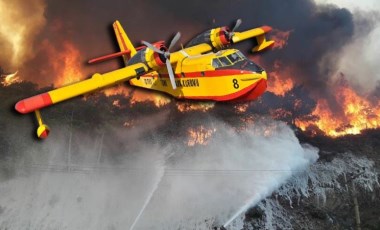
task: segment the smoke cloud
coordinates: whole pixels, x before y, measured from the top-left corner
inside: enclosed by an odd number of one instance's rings
[[[380,54],[380,46],[378,40],[380,33],[380,12],[370,12],[357,12],[358,18],[355,22],[355,34],[353,42],[345,46],[340,57],[338,66],[339,66],[338,72],[339,71],[345,74],[345,76],[356,89],[363,94],[373,93],[378,85],[380,85],[380,73],[378,69],[378,65],[377,58]]]
[[[269,195],[292,175],[296,171],[301,171],[318,158],[316,149],[300,145],[292,130],[282,123],[266,120],[259,122],[245,131],[237,132],[230,127],[218,122],[214,125],[218,132],[210,141],[209,145],[190,148],[180,142],[160,144],[147,138],[147,134],[158,127],[159,123],[167,121],[166,114],[160,114],[155,117],[146,119],[144,127],[127,129],[109,128],[113,133],[111,142],[106,135],[96,137],[85,135],[78,130],[73,130],[71,135],[63,132],[44,143],[43,149],[33,148],[23,154],[16,176],[0,183],[2,194],[0,198],[1,228],[16,229],[30,228],[35,229],[128,229],[134,222],[134,229],[202,229],[223,225],[230,219]],[[66,144],[67,136],[71,136],[72,148]],[[74,139],[79,134],[80,140]]]
[[[35,43],[36,37],[46,23],[46,20],[44,16],[45,8],[45,0],[39,0],[26,2],[21,0],[10,1],[2,0],[0,2],[0,59],[0,66],[6,69],[11,69],[15,71],[19,68],[26,62],[35,56]]]

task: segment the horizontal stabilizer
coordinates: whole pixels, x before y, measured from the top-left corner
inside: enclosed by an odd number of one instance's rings
[[[114,58],[122,56],[126,54],[130,54],[131,51],[129,50],[125,50],[120,52],[107,55],[92,59],[88,61],[89,64],[96,63],[109,60]]]

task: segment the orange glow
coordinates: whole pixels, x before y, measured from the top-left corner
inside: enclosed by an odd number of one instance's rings
[[[121,95],[129,96],[131,92],[131,89],[122,85],[118,85],[116,86],[104,89],[103,92],[106,96]]]
[[[245,103],[241,104],[235,105],[235,111],[240,114],[245,113],[247,110],[249,106],[249,103]]]
[[[53,68],[56,70],[57,76],[55,80],[54,85],[58,87],[64,85],[76,82],[82,79],[84,74],[80,66],[82,62],[79,50],[77,50],[73,44],[69,42],[65,42],[62,47],[64,47],[62,51],[56,53],[57,59],[53,64]]]
[[[54,86],[58,87],[79,81],[85,77],[81,67],[82,59],[79,51],[70,41],[66,41],[62,44],[62,48],[58,47],[50,42],[49,40],[44,40],[42,43],[42,48],[47,54],[51,59],[50,64],[53,71],[49,70],[49,73],[53,75],[54,79]]]
[[[202,125],[195,128],[189,128],[188,133],[189,134],[187,144],[189,146],[203,145],[207,145],[209,141],[212,136],[216,131],[216,129],[208,129],[204,127]]]
[[[274,64],[274,71],[268,73],[269,77],[268,78],[268,84],[267,89],[268,91],[273,93],[278,96],[284,96],[286,92],[290,91],[294,86],[294,83],[290,76],[290,71],[283,67],[280,61],[276,61]]]
[[[286,92],[290,91],[293,87],[294,85],[293,81],[289,78],[284,78],[280,77],[277,72],[271,72],[270,75],[270,79],[268,82],[267,90],[270,92],[271,92],[278,96],[284,96]]]
[[[277,108],[279,109],[270,110],[270,114],[272,118],[281,120],[282,119],[293,116],[291,112],[286,110],[282,108]]]
[[[312,114],[315,119],[308,120],[296,119],[295,124],[303,131],[309,130],[312,132],[317,133],[313,129],[314,126],[329,136],[336,137],[351,134],[360,134],[363,129],[380,128],[380,102],[374,104],[365,98],[360,96],[346,83],[335,86],[335,96],[336,100],[343,110],[343,114],[339,115],[333,112],[326,100],[322,99],[318,100],[316,107]]]
[[[192,111],[200,111],[205,112],[213,108],[215,104],[212,102],[197,102],[199,103],[193,102],[194,103],[188,102],[177,102],[177,107],[178,111],[183,112],[181,113]]]
[[[0,76],[3,78],[1,84],[4,86],[8,86],[15,83],[20,82],[22,81],[20,79],[17,75],[18,71],[14,72],[16,73],[5,75]]]
[[[169,103],[170,103],[171,99],[167,96],[166,95],[149,92],[144,91],[140,90],[135,90],[132,97],[131,103],[132,105],[138,102],[150,101],[154,103],[156,107],[161,107]]]
[[[293,30],[287,31],[281,31],[277,29],[273,29],[271,33],[270,39],[275,41],[275,42],[272,48],[275,49],[280,49],[284,48],[287,44],[287,42],[289,38],[290,34],[292,31]]]

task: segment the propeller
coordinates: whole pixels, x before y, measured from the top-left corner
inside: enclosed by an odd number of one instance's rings
[[[159,49],[153,45],[145,41],[142,41],[142,43],[150,49],[151,49],[155,52],[161,54],[165,57],[166,61],[165,61],[171,84],[174,90],[175,89],[177,88],[175,81],[174,73],[171,65],[170,58],[170,51],[178,41],[179,40],[181,35],[180,32],[178,32],[171,41],[167,51],[163,51]]]
[[[239,26],[241,25],[242,21],[241,19],[238,19],[235,24],[235,25],[231,31],[229,32],[228,33],[229,40],[231,40],[234,35],[234,33]]]

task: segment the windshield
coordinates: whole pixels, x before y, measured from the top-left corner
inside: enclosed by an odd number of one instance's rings
[[[222,56],[217,58],[212,59],[212,66],[216,69],[238,69],[261,73],[263,69],[252,61],[246,58],[240,51],[236,51],[235,53],[230,54],[226,56]]]
[[[241,61],[246,60],[246,58],[240,51],[236,51],[236,52],[226,56],[223,56],[218,58],[214,58],[212,61],[212,65],[214,68],[218,68],[222,67],[231,66]]]
[[[239,61],[244,60],[243,56],[244,57],[243,53],[242,55],[239,50],[238,52],[231,54],[227,56],[229,60],[233,63],[235,63]],[[239,55],[240,52],[241,55]]]

